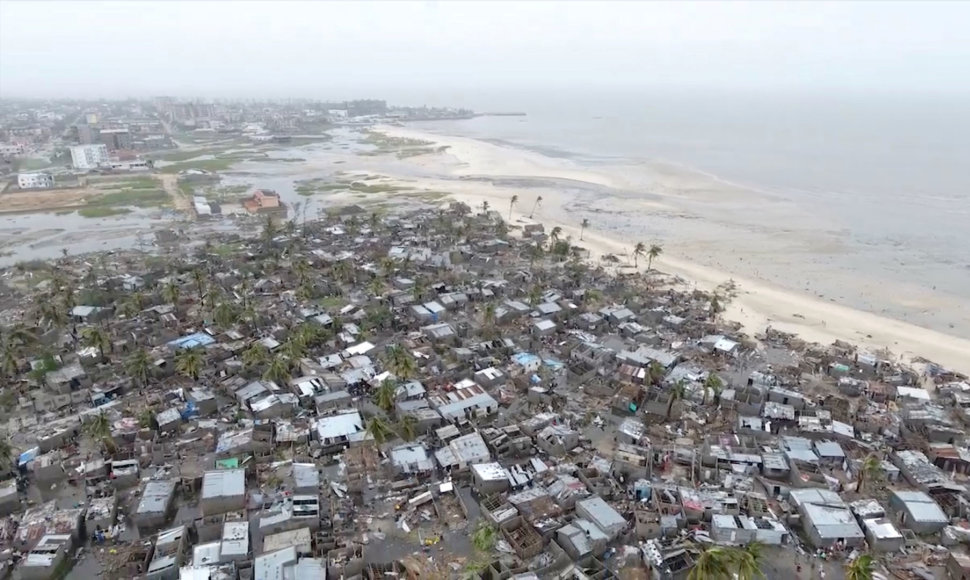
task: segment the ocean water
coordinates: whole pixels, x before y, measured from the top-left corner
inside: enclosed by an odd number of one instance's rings
[[[531,149],[590,167],[612,167],[663,162],[715,181],[731,183],[783,203],[792,222],[804,231],[829,232],[838,250],[829,249],[810,259],[805,278],[794,286],[811,286],[852,305],[966,336],[970,330],[970,100],[946,97],[896,97],[618,93],[586,94],[565,91],[549,95],[518,93],[478,96],[473,108],[483,111],[523,111],[526,117],[482,117],[471,120],[417,124],[420,129]],[[761,241],[786,246],[788,231],[773,213],[771,227],[763,230]],[[853,292],[851,278],[866,279],[894,296],[889,301],[878,290]],[[756,222],[760,207],[752,204],[749,223],[737,223],[740,228]],[[783,282],[787,274],[778,270],[763,277]]]

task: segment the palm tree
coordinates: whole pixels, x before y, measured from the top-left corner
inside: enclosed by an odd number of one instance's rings
[[[143,348],[138,348],[125,362],[125,368],[128,373],[135,382],[143,387],[147,385],[154,369],[151,359],[147,351]]]
[[[292,367],[290,359],[281,354],[273,358],[263,375],[263,379],[272,381],[278,384],[285,384],[291,377],[291,369]]]
[[[181,350],[175,357],[175,367],[177,371],[190,378],[197,380],[201,372],[204,361],[200,350],[195,348]]]
[[[307,282],[310,269],[309,263],[306,260],[302,259],[295,263],[293,268],[294,272],[297,276],[300,286]]]
[[[150,408],[144,408],[138,417],[138,422],[140,427],[144,429],[155,429],[157,424],[155,412]]]
[[[708,403],[707,402],[708,391],[714,394],[715,405],[719,402],[720,393],[723,389],[723,383],[719,376],[713,373],[709,373],[704,383],[704,404]]]
[[[383,296],[385,289],[385,284],[384,280],[378,277],[374,277],[368,284],[367,289],[370,294],[375,297],[379,297]]]
[[[716,321],[717,317],[724,309],[720,301],[719,297],[716,293],[711,295],[710,303],[709,307],[711,314],[712,320]]]
[[[588,218],[584,218],[581,223],[581,230],[580,241],[584,240],[583,239],[585,229],[586,229],[590,226],[590,222]]]
[[[712,546],[702,552],[688,575],[688,580],[721,580],[733,577],[730,571],[733,555],[730,549],[718,546]]]
[[[874,569],[875,563],[873,557],[868,554],[861,554],[847,567],[845,576],[846,580],[872,580],[874,577]]]
[[[193,282],[195,282],[200,304],[204,306],[205,300],[204,302],[206,283],[205,276],[199,267],[192,271]]]
[[[7,335],[8,342],[13,345],[28,346],[37,342],[37,334],[22,323],[18,323],[9,328]]]
[[[674,384],[670,390],[668,403],[666,411],[666,419],[669,420],[671,416],[674,403],[684,397],[686,392],[686,383],[681,379]]]
[[[481,519],[473,532],[471,536],[472,543],[476,550],[482,553],[491,553],[493,550],[498,539],[498,533],[494,526],[485,520]]]
[[[46,322],[50,326],[56,328],[63,327],[67,322],[67,314],[64,308],[58,303],[52,300],[48,300],[41,304],[39,308],[41,319]]]
[[[15,349],[12,342],[8,339],[3,344],[0,353],[0,373],[8,377],[11,382],[19,370],[19,365]]]
[[[485,306],[483,316],[483,321],[486,326],[494,326],[496,319],[496,308],[494,304],[490,303]]]
[[[863,461],[860,467],[859,480],[856,489],[860,493],[863,489],[864,484],[873,480],[881,473],[882,468],[880,459],[874,455],[868,455]]]
[[[634,248],[633,254],[635,261],[635,268],[639,267],[638,266],[638,258],[646,254],[647,250],[645,244],[639,241]]]
[[[389,437],[393,432],[383,418],[374,416],[368,423],[366,427],[367,432],[372,436],[377,444],[381,445],[387,441]]]
[[[0,434],[0,469],[5,471],[13,467],[13,450],[9,438],[4,434]]]
[[[234,305],[226,300],[221,300],[216,306],[213,313],[214,322],[222,328],[229,328],[237,322],[238,318],[238,313]]]
[[[83,431],[93,440],[99,442],[106,448],[110,450],[115,447],[111,434],[111,424],[107,416],[102,412],[89,419],[83,424]]]
[[[489,203],[486,199],[482,203],[482,212],[483,214],[487,214],[489,209]]]
[[[765,576],[761,569],[764,562],[764,545],[756,539],[742,548],[734,550],[732,554],[734,566],[736,567],[738,580],[754,580],[757,578],[764,578]]]
[[[532,219],[534,215],[535,211],[540,205],[543,199],[543,198],[540,194],[535,200],[534,205],[531,212],[530,213],[529,218]]]
[[[269,362],[269,351],[260,342],[253,342],[242,354],[242,361],[245,368],[252,369],[262,366]]]
[[[276,235],[277,231],[276,225],[273,219],[272,215],[267,215],[266,219],[264,223],[264,228],[262,234],[262,238],[265,245],[268,246]]]
[[[165,286],[162,291],[162,297],[167,302],[177,306],[180,298],[180,288],[176,280],[173,277]]]
[[[104,358],[105,349],[111,347],[110,339],[107,333],[101,327],[90,327],[82,330],[82,337],[83,343],[87,346],[97,348],[102,359]]]
[[[399,431],[402,438],[406,441],[412,441],[417,437],[418,421],[414,416],[409,414],[401,418],[399,425]]]
[[[374,393],[374,403],[388,414],[393,410],[396,398],[396,386],[393,381],[389,379],[385,379]]]
[[[393,275],[395,271],[395,264],[393,260],[389,258],[385,257],[379,261],[379,266],[385,278],[389,280]]]
[[[406,350],[399,346],[393,346],[389,351],[388,369],[399,378],[405,380],[412,378],[416,375],[417,367],[414,359]]]
[[[562,229],[560,226],[556,226],[551,230],[550,237],[550,251],[551,251],[560,238],[562,233]]]
[[[656,244],[652,244],[647,252],[648,262],[648,266],[647,270],[649,271],[652,266],[652,261],[657,258],[662,254],[663,250],[661,246]]]
[[[510,202],[509,211],[509,221],[511,221],[512,217],[512,211],[514,206],[518,201],[519,200],[518,195],[513,195],[511,198]]]

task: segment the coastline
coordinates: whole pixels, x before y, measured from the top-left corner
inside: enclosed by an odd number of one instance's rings
[[[970,340],[852,307],[780,286],[767,281],[699,263],[684,257],[666,253],[654,262],[655,269],[687,280],[706,292],[733,278],[739,293],[727,306],[723,318],[740,323],[750,336],[763,333],[767,327],[794,334],[805,341],[829,344],[839,339],[873,352],[887,349],[897,358],[908,361],[921,357],[958,372],[970,374]],[[511,212],[512,224],[528,218],[534,196],[489,181],[507,179],[552,180],[634,191],[640,184],[596,170],[575,167],[566,161],[462,137],[445,136],[404,127],[381,126],[374,129],[391,136],[433,141],[436,147],[447,146],[446,152],[412,157],[408,161],[452,181],[448,181],[452,198],[475,207],[488,200],[490,206],[507,217],[511,196],[519,194],[520,202]],[[595,225],[585,231],[581,243],[578,220],[570,221],[570,198],[544,194],[537,188],[534,195],[543,195],[543,202],[535,211],[535,218],[550,228],[558,226],[579,245],[587,249],[594,260],[605,254],[628,256],[637,241],[599,230]],[[663,201],[668,192],[661,192],[660,199],[609,199],[620,214],[625,207],[664,211],[672,208]]]

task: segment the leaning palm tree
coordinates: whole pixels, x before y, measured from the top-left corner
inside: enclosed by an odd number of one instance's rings
[[[713,546],[706,549],[697,559],[694,566],[688,575],[688,580],[721,580],[731,578],[732,553],[730,549],[718,546]]]
[[[216,306],[213,312],[213,318],[217,325],[224,329],[232,327],[238,320],[239,314],[234,304],[233,304],[227,300],[221,300]]]
[[[399,421],[399,432],[401,437],[406,441],[412,441],[417,437],[418,421],[413,415],[406,415]]]
[[[509,208],[509,221],[511,221],[512,217],[512,212],[513,208],[518,201],[519,200],[518,195],[513,195],[511,198]]]
[[[6,334],[8,342],[13,345],[28,346],[36,343],[38,339],[35,332],[22,323],[18,323],[9,328]]]
[[[652,261],[657,258],[662,254],[663,250],[661,246],[656,244],[652,244],[647,252],[648,262],[648,266],[647,270],[649,271],[652,266]]]
[[[555,226],[551,231],[549,238],[550,238],[550,252],[560,238],[562,233],[562,228],[559,226]]]
[[[393,410],[396,398],[396,386],[393,381],[389,379],[384,379],[374,394],[374,403],[388,414]]]
[[[377,444],[381,445],[387,441],[393,432],[384,419],[380,417],[373,417],[368,423],[366,427],[367,432],[372,436]]]
[[[142,387],[147,386],[152,374],[153,368],[151,359],[147,351],[143,348],[138,348],[125,362],[125,369],[134,381]]]
[[[202,369],[203,363],[203,357],[201,351],[195,348],[181,350],[175,357],[175,370],[194,380],[198,379]]]
[[[874,572],[875,562],[872,556],[868,554],[861,554],[847,567],[845,575],[846,580],[872,580],[874,577]]]
[[[634,248],[633,254],[635,261],[635,268],[639,267],[638,266],[638,258],[646,254],[647,250],[645,244],[639,241]]]
[[[531,212],[530,211],[529,218],[531,219],[533,218],[535,211],[540,205],[543,200],[543,198],[540,194],[535,200],[534,205]]]
[[[0,374],[4,375],[12,382],[19,370],[19,364],[15,348],[12,343],[8,338],[0,348]]]
[[[116,448],[111,434],[112,426],[107,416],[102,412],[84,422],[83,431],[93,440],[102,444],[109,451]]]
[[[90,327],[82,330],[82,337],[83,343],[87,346],[97,348],[102,359],[105,357],[105,349],[109,348],[111,344],[109,337],[105,330],[99,327]]]
[[[674,403],[678,400],[683,399],[686,393],[686,383],[681,379],[674,384],[670,389],[668,403],[666,411],[666,419],[669,420],[672,413]]]
[[[590,222],[588,218],[584,218],[581,223],[581,230],[580,241],[584,240],[583,239],[584,234],[585,230],[586,229],[590,226]]]

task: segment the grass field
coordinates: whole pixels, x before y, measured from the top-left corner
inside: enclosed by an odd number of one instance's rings
[[[78,214],[87,218],[99,218],[125,214],[130,213],[131,210],[123,207],[102,207],[96,206],[94,207],[86,207],[78,210]]]

